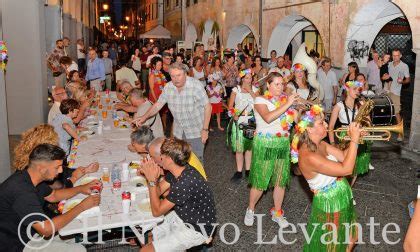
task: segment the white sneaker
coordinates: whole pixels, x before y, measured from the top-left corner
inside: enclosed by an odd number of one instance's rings
[[[374,170],[375,169],[374,166],[373,167],[370,163],[369,166],[369,170]]]
[[[251,210],[247,208],[246,213],[244,218],[244,222],[245,226],[253,226],[254,220],[254,211]]]
[[[289,226],[289,222],[286,220],[286,216],[285,218],[283,214],[282,216],[276,217],[277,216],[272,216],[272,220],[277,223],[280,227],[281,228],[285,228]]]
[[[397,139],[397,142],[403,142],[403,138],[399,136]]]
[[[356,203],[356,202],[353,198],[353,204],[355,207]]]

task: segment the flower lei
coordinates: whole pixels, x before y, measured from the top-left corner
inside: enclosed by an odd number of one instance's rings
[[[0,69],[5,70],[8,58],[7,51],[8,53],[8,50],[5,42],[0,40]]]
[[[352,80],[354,81],[348,81],[344,84],[344,88],[347,90],[349,90],[349,89],[354,87],[361,88],[363,87],[363,83],[356,81]]]
[[[294,116],[295,112],[293,109],[289,108],[287,111],[280,116],[280,120],[281,126],[284,131],[289,131],[294,121]],[[281,95],[280,98],[276,98],[272,95],[271,95],[269,91],[264,92],[264,97],[268,100],[277,108],[279,108],[279,107],[287,102],[287,95]]]
[[[303,64],[299,63],[297,63],[293,65],[291,69],[291,72],[301,71],[305,71],[306,69],[306,68]]]
[[[313,124],[315,120],[316,116],[320,115],[323,111],[322,107],[318,105],[313,105],[310,110],[306,111],[301,117],[299,122],[295,127],[295,134],[292,141],[291,146],[291,162],[293,163],[297,163],[298,161],[298,155],[299,149],[298,151],[299,135],[301,134],[306,130],[309,125],[313,125]]]
[[[215,93],[214,88],[211,83],[210,85],[209,83],[208,88],[208,90],[211,91],[213,91],[213,96],[217,97],[218,98],[222,97],[220,96],[222,95],[218,92],[216,92]],[[220,84],[216,84],[216,86],[218,85]]]
[[[231,109],[229,109],[228,112],[228,116],[231,117],[237,115],[235,116],[240,116],[241,112],[242,111],[237,110],[239,109],[233,108]]]
[[[251,74],[252,76],[252,69],[248,68],[250,69],[245,69],[240,71],[239,73],[239,77],[242,78],[247,74]]]
[[[74,139],[73,144],[71,148],[71,150],[68,160],[68,167],[71,168],[75,168],[72,166],[74,166],[77,154],[77,151],[79,143],[76,139],[75,141]]]

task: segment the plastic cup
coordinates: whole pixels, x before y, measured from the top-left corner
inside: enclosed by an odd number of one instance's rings
[[[107,110],[103,110],[102,113],[102,118],[105,119],[107,118]]]

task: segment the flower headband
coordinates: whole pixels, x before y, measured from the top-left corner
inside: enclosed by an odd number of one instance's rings
[[[253,74],[251,69],[249,68],[247,69],[241,70],[239,73],[239,77],[242,78],[247,74],[251,74],[251,75]]]
[[[296,65],[295,63],[291,69],[292,72],[301,71],[305,71],[306,69],[306,68],[303,64],[299,63],[296,63]]]
[[[348,90],[351,88],[355,87],[357,88],[361,88],[363,87],[363,83],[356,81],[347,81],[344,85],[345,89]]]
[[[298,161],[298,155],[299,149],[298,151],[299,136],[306,130],[309,125],[313,125],[314,122],[316,117],[320,115],[323,111],[322,107],[319,105],[312,105],[311,108],[302,115],[298,123],[295,127],[295,134],[292,141],[291,146],[291,162],[293,163],[297,163]]]

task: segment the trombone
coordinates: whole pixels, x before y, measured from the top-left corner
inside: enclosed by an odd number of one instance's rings
[[[400,122],[400,123],[396,125],[386,126],[362,127],[362,130],[367,133],[369,133],[367,135],[360,137],[362,142],[366,140],[371,141],[389,141],[391,137],[391,132],[397,133],[403,135],[404,133],[403,125],[403,121]],[[348,127],[343,127],[333,130],[329,130],[335,132],[335,136],[340,140],[350,141],[350,137],[348,134]],[[347,134],[343,135],[343,133],[344,132]]]

